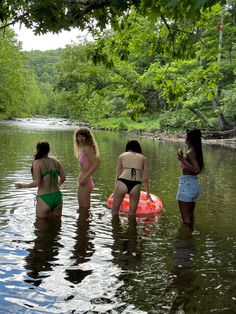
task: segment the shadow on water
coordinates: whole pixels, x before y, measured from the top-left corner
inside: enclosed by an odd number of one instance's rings
[[[0,181],[0,229],[1,233],[0,250],[1,260],[0,283],[0,313],[98,313],[157,313],[161,314],[224,313],[235,313],[236,303],[235,289],[236,273],[235,207],[236,199],[236,182],[235,178],[236,164],[236,154],[222,148],[204,146],[205,169],[199,179],[203,188],[196,210],[197,229],[193,233],[179,225],[179,215],[175,198],[179,173],[175,154],[180,144],[139,138],[148,161],[151,191],[163,200],[165,209],[159,222],[157,217],[144,217],[131,221],[121,215],[118,220],[112,220],[104,205],[107,197],[113,190],[117,158],[127,142],[129,135],[94,130],[99,146],[102,163],[94,176],[96,187],[91,199],[93,206],[90,211],[76,213],[78,207],[76,197],[78,166],[74,157],[72,141],[74,128],[54,128],[50,121],[50,127],[39,126],[36,119],[30,126],[22,121],[9,122],[6,126],[0,122],[0,153],[3,157],[8,151],[8,157],[0,159],[0,164],[2,171]],[[51,145],[53,154],[59,158],[67,172],[67,181],[62,190],[65,204],[61,221],[43,221],[35,220],[35,209],[32,208],[34,190],[15,190],[15,183],[23,179],[30,182],[31,178],[29,169],[32,162],[32,154],[36,141],[47,138]]]
[[[92,215],[89,209],[78,209],[79,216],[76,222],[76,234],[74,238],[75,244],[72,250],[72,256],[69,258],[73,260],[73,263],[69,269],[66,269],[66,275],[65,279],[69,281],[74,284],[81,283],[86,276],[92,274],[92,270],[84,270],[79,267],[80,264],[88,262],[95,251],[94,247],[93,240],[95,236],[92,232],[90,228],[90,224],[92,220]]]
[[[57,260],[57,256],[59,252],[59,248],[63,246],[60,243],[61,217],[54,217],[47,219],[37,218],[34,224],[35,228],[34,232],[36,237],[34,241],[34,245],[32,249],[29,249],[29,255],[25,259],[26,263],[25,267],[28,271],[27,273],[28,277],[24,282],[33,284],[34,286],[38,286],[42,283],[43,279],[49,277],[50,273],[53,269]]]
[[[193,228],[186,225],[182,223],[178,231],[174,244],[174,266],[172,271],[174,276],[173,282],[169,288],[172,290],[175,297],[174,301],[173,301],[170,313],[176,313],[179,311],[183,311],[183,313],[189,313],[195,309],[190,309],[189,303],[190,303],[195,293],[198,288],[197,284],[194,282],[197,275],[196,271],[194,269],[194,258],[196,254],[196,247],[193,235]]]
[[[137,246],[137,224],[136,217],[129,217],[125,224],[122,224],[120,217],[117,215],[112,218],[112,234],[114,242],[112,248],[112,254],[114,258],[113,261],[115,264],[119,265],[121,269],[126,270],[134,270],[137,265],[141,262],[141,252],[138,251]]]

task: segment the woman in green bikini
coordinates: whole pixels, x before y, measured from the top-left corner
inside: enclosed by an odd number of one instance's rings
[[[38,187],[37,195],[36,212],[36,216],[40,218],[48,217],[52,215],[60,216],[62,212],[62,194],[59,188],[65,180],[65,175],[64,170],[60,162],[56,159],[48,156],[50,150],[50,146],[48,142],[44,141],[37,143],[36,152],[34,156],[34,160],[32,165],[31,170],[33,177],[33,181],[29,183],[16,183],[16,188],[31,188]]]

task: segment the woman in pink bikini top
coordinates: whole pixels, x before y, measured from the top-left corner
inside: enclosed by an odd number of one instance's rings
[[[75,131],[74,136],[74,152],[80,166],[79,182],[78,191],[78,200],[80,208],[86,208],[86,209],[90,208],[90,201],[91,193],[93,189],[94,185],[92,178],[93,174],[99,166],[100,162],[99,157],[99,151],[98,146],[94,137],[92,133],[89,128],[85,127],[81,127]]]
[[[200,185],[198,181],[198,176],[202,171],[204,167],[204,161],[202,149],[202,142],[201,131],[198,129],[187,130],[186,137],[186,142],[188,149],[187,153],[184,155],[182,149],[179,149],[177,155],[179,160],[179,164],[182,171],[182,175],[179,178],[178,190],[176,196],[178,203],[183,223],[188,225],[191,231],[194,221],[194,215],[195,205],[200,193]]]

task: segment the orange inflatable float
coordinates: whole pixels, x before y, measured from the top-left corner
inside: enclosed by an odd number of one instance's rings
[[[153,194],[150,194],[152,199],[153,200],[147,200],[146,197],[147,193],[143,191],[140,192],[140,197],[139,202],[137,208],[136,214],[157,214],[161,212],[163,208],[163,204],[160,198]],[[129,213],[129,194],[126,194],[122,202],[120,207],[120,211]],[[107,200],[107,207],[111,209],[113,202],[113,194],[111,194]]]

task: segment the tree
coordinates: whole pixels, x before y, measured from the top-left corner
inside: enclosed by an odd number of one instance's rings
[[[58,75],[57,66],[60,60],[63,53],[63,49],[55,49],[57,50],[37,51],[29,51],[25,52],[25,61],[28,72],[32,70],[35,72],[36,77],[38,86],[45,99],[45,103],[46,103],[40,113],[44,115],[50,114],[51,115],[57,115],[66,116],[65,112],[60,105],[60,110],[58,109],[59,103],[61,100],[61,95],[54,91],[54,87],[58,82]]]
[[[109,112],[105,93],[111,84],[107,71],[103,65],[95,66],[91,59],[91,52],[94,48],[94,43],[88,43],[82,45],[67,47],[64,54],[61,62],[58,67],[60,79],[56,89],[63,95],[64,107],[66,107],[68,115],[75,118],[84,119],[88,121],[102,117]]]
[[[22,23],[28,28],[33,29],[35,33],[40,33],[53,32],[57,33],[63,30],[68,30],[72,27],[78,27],[81,29],[94,29],[98,27],[103,30],[107,25],[116,25],[118,21],[117,17],[128,14],[133,6],[143,15],[147,15],[155,20],[159,17],[166,21],[187,19],[196,20],[199,18],[201,10],[204,10],[217,3],[226,2],[222,0],[132,0],[128,1],[118,0],[78,0],[74,1],[56,0],[39,0],[35,1],[21,0],[2,0],[0,3],[0,19],[3,24],[0,28],[13,24],[17,22]]]
[[[122,114],[131,116],[135,118],[146,114],[155,113],[160,116],[164,112],[174,113],[173,126],[187,126],[193,123],[198,123],[202,126],[213,127],[219,122],[220,128],[227,129],[226,119],[224,117],[224,110],[230,122],[235,114],[230,117],[228,113],[233,111],[233,105],[224,106],[224,99],[229,99],[231,89],[235,79],[234,71],[235,65],[235,46],[230,35],[234,30],[234,26],[230,20],[233,12],[225,12],[225,40],[222,46],[222,55],[221,62],[219,62],[219,36],[216,27],[221,15],[225,11],[217,5],[210,10],[206,10],[195,24],[188,21],[179,21],[172,25],[167,26],[161,17],[153,23],[133,10],[128,16],[120,18],[120,28],[116,30],[109,30],[98,36],[97,41],[90,44],[90,49],[81,46],[70,50],[70,55],[64,58],[64,65],[61,69],[60,84],[64,89],[68,101],[69,108],[73,102],[73,111],[79,113],[87,111],[87,117],[91,108],[87,104],[91,102],[95,112],[97,98],[93,98],[93,94],[99,95],[105,100],[111,103],[106,113],[111,115]],[[217,110],[213,111],[212,100],[215,96],[215,90],[218,85],[220,90],[217,100],[219,104]],[[174,32],[175,41],[170,48],[169,33]],[[94,63],[91,63],[91,55]]]
[[[25,66],[24,59],[24,55],[20,50],[21,48],[15,38],[14,32],[6,27],[3,37],[3,30],[0,31],[1,40],[0,41],[0,118],[10,118],[14,116],[28,116],[40,112],[40,109],[45,105],[44,98],[39,89],[33,72],[28,70]]]

